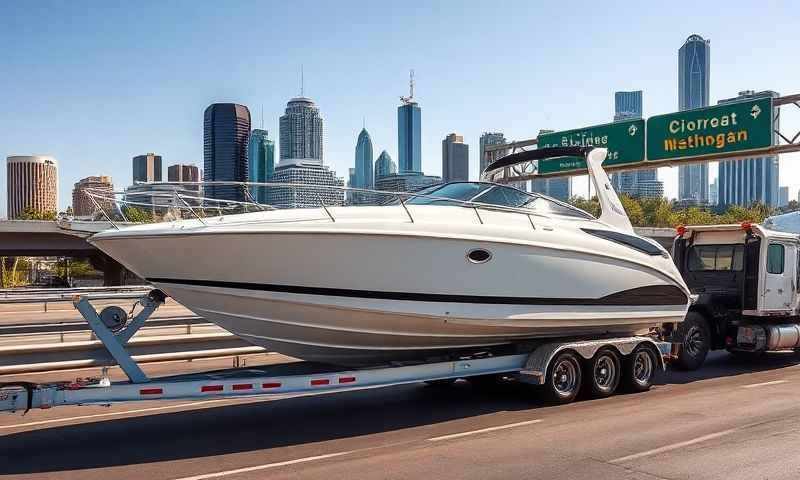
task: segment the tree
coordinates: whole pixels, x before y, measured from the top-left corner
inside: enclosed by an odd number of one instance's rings
[[[138,207],[125,205],[123,209],[124,214],[128,221],[136,223],[147,223],[152,222],[154,217],[152,212]]]
[[[55,211],[41,211],[37,210],[28,205],[17,219],[22,220],[56,220],[57,214]]]
[[[632,225],[637,226],[645,226],[645,216],[644,211],[640,203],[636,199],[624,194],[619,196],[619,198],[628,217]]]

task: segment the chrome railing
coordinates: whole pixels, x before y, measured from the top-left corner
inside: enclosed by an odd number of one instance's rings
[[[337,222],[332,207],[351,205],[400,205],[411,223],[415,222],[408,200],[419,198],[472,209],[479,223],[484,223],[480,210],[500,211],[526,215],[535,230],[535,224],[532,217],[550,216],[523,206],[517,207],[457,199],[415,192],[400,192],[337,186],[266,182],[209,181],[205,182],[160,182],[140,183],[136,185],[151,186],[152,190],[116,191],[88,188],[84,190],[93,203],[97,212],[115,228],[119,229],[118,222],[146,223],[194,218],[203,225],[208,226],[208,218],[237,213],[292,208],[321,208],[332,222]],[[290,202],[271,204],[259,203],[251,192],[252,188],[281,189],[291,189]],[[208,197],[201,194],[209,187],[237,187],[246,201]],[[527,206],[539,198],[574,209],[574,207],[555,199],[538,194],[525,192],[530,198]],[[490,188],[511,188],[503,185],[494,185]],[[298,191],[302,192],[303,201],[298,202]],[[326,202],[326,196],[335,200]],[[337,195],[324,194],[335,191]],[[315,199],[309,203],[308,198]]]

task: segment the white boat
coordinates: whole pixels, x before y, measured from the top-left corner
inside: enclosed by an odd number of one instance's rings
[[[605,149],[535,149],[500,159],[495,167],[557,155],[585,155],[604,212],[597,218],[559,201],[489,182],[456,182],[433,187],[392,205],[329,207],[270,211],[142,225],[101,232],[90,238],[91,243],[201,316],[253,344],[298,358],[347,365],[375,364],[393,360],[430,357],[446,352],[481,349],[544,338],[639,334],[666,323],[681,322],[688,308],[689,292],[667,252],[655,242],[636,235],[601,165]]]

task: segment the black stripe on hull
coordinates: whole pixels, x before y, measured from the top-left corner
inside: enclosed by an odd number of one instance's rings
[[[585,306],[654,306],[685,305],[689,302],[686,294],[676,286],[666,285],[645,286],[613,293],[599,298],[553,298],[463,295],[361,290],[318,287],[207,280],[148,277],[147,280],[154,283],[161,283],[274,292],[325,296],[425,302],[480,304]]]

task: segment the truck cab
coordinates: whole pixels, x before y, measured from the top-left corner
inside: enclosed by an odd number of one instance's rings
[[[769,350],[800,349],[800,297],[797,292],[800,281],[800,235],[774,231],[755,224],[745,223],[741,225],[718,225],[679,227],[673,246],[673,259],[693,295],[693,302],[686,319],[678,329],[682,345],[677,365],[686,369],[695,369],[702,365],[709,350],[725,349],[738,356],[756,356]]]

